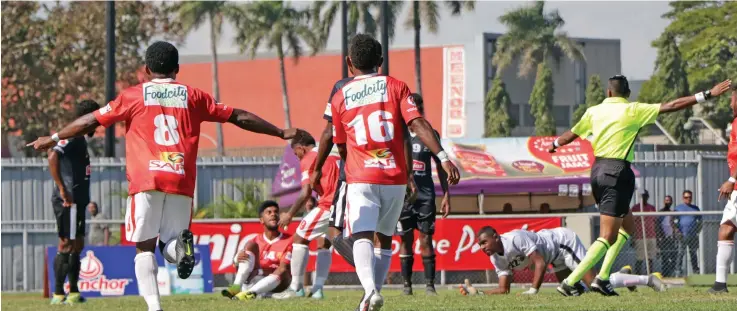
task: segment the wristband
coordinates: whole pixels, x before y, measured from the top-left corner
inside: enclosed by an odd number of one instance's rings
[[[730,177],[729,176],[728,181],[732,183],[736,183],[737,182],[737,178],[736,180],[734,177]]]
[[[58,134],[59,133],[56,133],[52,135],[51,138],[54,141],[58,143],[61,140]]]
[[[449,160],[447,153],[443,150],[442,150],[436,155],[441,162],[448,162]]]
[[[560,144],[558,142],[558,138],[556,138],[553,143],[553,144],[555,148],[559,148],[560,146]]]
[[[695,94],[696,101],[699,103],[703,103],[706,102],[706,98],[703,92],[698,92],[700,93]]]

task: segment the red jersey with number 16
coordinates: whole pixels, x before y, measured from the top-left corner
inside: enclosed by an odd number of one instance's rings
[[[421,116],[412,98],[408,86],[403,82],[392,77],[373,74],[355,77],[342,86],[341,90],[337,92],[330,103],[335,131],[332,141],[337,144],[345,143],[348,152],[345,169],[347,183],[360,183],[394,185],[407,184],[408,170],[405,157],[403,126],[411,121]]]
[[[218,102],[210,95],[196,88],[181,84],[171,79],[156,79],[125,89],[116,99],[94,113],[99,123],[106,127],[121,121],[126,121],[126,172],[129,185],[129,195],[150,190],[193,197],[196,178],[196,162],[200,132],[200,123],[205,122],[226,122],[233,112],[232,108]]]
[[[730,176],[734,176],[737,169],[737,118],[735,118],[732,123],[732,127],[730,135],[730,140],[728,146],[728,156],[727,154],[728,165],[730,172]]]

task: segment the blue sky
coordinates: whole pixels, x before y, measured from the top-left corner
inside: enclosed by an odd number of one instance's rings
[[[631,80],[646,79],[651,75],[657,51],[651,47],[651,42],[658,37],[670,22],[660,16],[669,10],[668,2],[664,1],[552,1],[545,4],[548,10],[557,9],[566,22],[563,30],[575,37],[621,39],[622,70]],[[526,4],[523,0],[519,2],[497,1],[477,1],[475,13],[467,13],[461,18],[453,18],[443,11],[439,34],[423,33],[423,44],[433,46],[440,45],[472,43],[476,36],[483,32],[503,33],[506,28],[498,22],[498,17],[507,11]],[[209,54],[209,26],[204,26],[189,35],[180,50],[183,55]],[[237,47],[231,43],[234,33],[232,26],[226,25],[222,39],[218,42],[219,54],[238,53]],[[400,24],[391,47],[407,48],[412,46],[414,32],[405,28]],[[339,29],[337,22],[332,29],[327,50],[340,50]],[[406,5],[401,15],[401,23],[407,17],[410,6]],[[308,6],[309,2],[294,2],[295,6],[301,7]]]

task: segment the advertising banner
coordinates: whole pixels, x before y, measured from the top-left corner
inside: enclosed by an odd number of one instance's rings
[[[466,102],[465,93],[466,84],[465,75],[465,51],[463,46],[456,46],[452,47],[445,47],[443,50],[443,93],[442,138],[463,138],[466,134],[466,115],[465,106]]]
[[[492,226],[501,234],[515,229],[526,228],[533,231],[561,226],[561,219],[556,217],[545,217],[543,218],[521,218],[499,219],[469,218],[450,218],[437,220],[433,244],[437,253],[436,270],[481,270],[490,269],[491,265],[488,257],[481,251],[476,243],[476,233],[482,226]],[[193,223],[191,229],[195,236],[195,244],[210,245],[212,269],[212,274],[235,273],[233,261],[237,251],[242,249],[246,244],[258,234],[262,234],[263,228],[259,221],[251,222],[215,223]],[[330,272],[351,272],[355,269],[347,264],[335,251]],[[392,261],[391,271],[395,272],[400,271],[399,248],[399,236],[394,236],[392,250],[395,257]],[[422,271],[422,261],[417,240],[413,246],[415,257],[414,270]],[[308,271],[313,271],[316,253],[314,252],[316,243],[312,243]],[[289,226],[285,232],[294,233],[299,223],[295,221]]]
[[[133,295],[138,295],[138,289],[135,274],[134,259],[136,255],[136,250],[134,246],[91,246],[86,248],[81,252],[80,275],[78,286],[81,294],[85,297],[99,297]],[[213,289],[212,270],[210,263],[210,248],[206,245],[200,245],[195,248],[195,258],[196,264],[190,277],[185,280],[179,279],[176,270],[176,266],[165,261],[157,250],[156,257],[159,266],[157,278],[160,295],[206,293],[211,293]],[[54,283],[54,270],[53,259],[57,251],[57,247],[47,247],[47,268],[48,277],[47,286],[53,293]],[[65,292],[69,292],[69,282],[65,281]]]

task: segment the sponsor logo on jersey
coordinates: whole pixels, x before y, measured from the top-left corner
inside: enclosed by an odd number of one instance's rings
[[[517,256],[516,256],[511,260],[509,262],[509,269],[525,268],[524,264],[526,263],[526,259],[525,256],[519,255]]]
[[[188,108],[188,96],[187,87],[179,84],[167,84],[148,82],[143,85],[144,106],[158,106],[172,108]]]
[[[111,104],[107,104],[107,105],[99,109],[100,116],[101,115],[103,115],[111,111],[112,109],[110,105]]]
[[[410,96],[412,95],[408,96],[407,100],[408,104],[412,106],[416,106],[416,104],[412,96]]]
[[[387,85],[386,77],[382,76],[378,76],[355,81],[357,82],[350,83],[342,88],[343,95],[345,102],[346,110],[352,109],[377,103],[388,102]]]
[[[370,168],[391,169],[396,167],[395,159],[391,151],[387,148],[371,150],[367,152],[372,158],[364,160],[364,165],[366,168]]]
[[[104,296],[119,296],[124,294],[126,286],[130,284],[131,279],[108,279],[103,272],[104,272],[104,267],[101,261],[95,256],[93,251],[87,251],[84,258],[80,259],[80,266],[78,287],[81,293],[90,292],[98,292]],[[68,281],[65,285],[65,290],[69,291],[69,284]]]
[[[161,152],[159,160],[149,160],[149,171],[160,171],[174,173],[182,175],[185,175],[184,166],[184,153],[178,152]]]
[[[415,160],[413,160],[413,170],[417,172],[418,171],[424,172],[426,168],[425,167],[425,163],[421,161]]]

